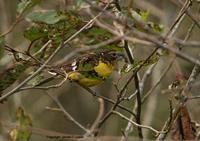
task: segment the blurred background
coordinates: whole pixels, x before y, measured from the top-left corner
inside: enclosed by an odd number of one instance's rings
[[[8,98],[8,100],[0,105],[0,120],[7,124],[4,126],[0,126],[0,140],[7,140],[9,132],[12,126],[8,126],[16,121],[15,114],[17,107],[21,106],[32,119],[33,127],[69,134],[83,134],[84,132],[64,116],[61,112],[48,110],[46,107],[57,107],[55,103],[45,93],[56,95],[67,111],[79,122],[86,127],[90,127],[96,119],[98,113],[99,105],[98,99],[79,86],[73,83],[67,81],[65,84],[58,88],[46,90],[28,90],[19,92]],[[153,92],[142,108],[142,124],[151,126],[159,130],[162,128],[169,115],[169,100],[171,96],[169,93],[165,92],[170,84],[174,81],[177,73],[181,73],[187,78],[188,78],[194,65],[181,59],[177,58],[175,63],[174,63],[162,82],[160,84]],[[176,0],[134,0],[131,6],[135,9],[140,9],[149,11],[150,15],[150,20],[163,25],[164,29],[163,35],[166,34],[181,8],[177,4]],[[9,28],[15,20],[17,15],[16,8],[20,0],[0,0],[0,32],[2,33],[9,29]],[[23,19],[6,37],[6,42],[16,48],[23,51],[28,46],[30,42],[24,38],[23,33],[31,24]],[[100,132],[100,135],[109,136],[121,136],[127,124],[127,122],[116,116],[111,116],[103,126]],[[144,94],[157,82],[173,55],[170,55],[161,57],[151,74],[144,84]],[[119,76],[118,72],[114,72],[111,77],[104,83],[92,89],[99,94],[115,100],[118,94],[113,84],[118,82]],[[43,0],[40,5],[35,7],[36,10],[55,9],[55,10],[66,9],[72,9],[77,1],[69,0],[54,0],[56,1]],[[185,16],[174,36],[178,39],[183,39],[192,23],[191,19]],[[134,57],[138,59],[146,58],[154,49],[143,45],[134,45],[133,50]],[[192,100],[188,102],[192,119],[199,122],[200,122],[200,100]],[[0,70],[2,70],[11,63],[13,63],[13,59],[11,55],[5,53],[2,56],[0,62]],[[200,32],[199,27],[195,26],[189,39],[189,41],[200,41]],[[198,57],[199,53],[199,48],[190,47],[186,47],[182,50],[193,57]],[[35,134],[32,134],[30,141],[54,141],[58,140]],[[128,96],[134,92],[134,81],[128,86],[127,91]],[[134,101],[125,101],[122,104],[131,109],[134,105]],[[154,139],[154,137],[149,131],[144,129],[144,135],[150,139]],[[192,95],[199,95],[199,87],[197,86],[191,90]],[[198,6],[196,3],[190,8],[196,17]],[[105,113],[110,109],[112,105],[104,101]],[[119,84],[119,86],[124,84],[130,76],[128,73]],[[27,76],[25,75],[10,88],[6,92],[13,88],[23,80]],[[129,0],[121,0],[120,3],[125,7],[129,5]],[[142,77],[144,73],[149,67],[149,66],[139,72],[140,76]],[[134,128],[130,136],[137,136]],[[120,109],[119,111],[129,117],[130,115]]]

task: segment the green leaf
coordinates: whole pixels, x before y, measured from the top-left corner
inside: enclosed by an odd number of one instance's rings
[[[164,30],[164,26],[161,24],[157,24],[152,22],[148,22],[148,26],[154,30],[155,32],[162,33]]]
[[[15,65],[11,68],[6,69],[5,71],[1,73],[0,86],[0,93],[7,88],[13,84],[19,77],[24,71],[27,67],[26,65],[22,64],[17,64]]]
[[[31,126],[32,124],[30,117],[27,115],[25,113],[22,107],[18,107],[17,111],[16,109],[16,114],[17,120],[20,126]]]
[[[32,125],[32,121],[31,118],[27,115],[25,113],[23,109],[24,108],[19,107],[16,112],[16,114],[18,126],[10,131],[9,133],[11,141],[29,141],[32,133],[29,129],[29,127],[33,126]]]
[[[33,12],[27,15],[26,18],[27,20],[35,22],[50,24],[54,24],[57,23],[62,20],[66,18],[65,17],[64,15],[58,15],[58,13],[54,10],[50,10],[48,11],[41,11]]]
[[[44,37],[48,35],[47,31],[48,33],[48,31],[49,30],[45,29],[42,30],[38,28],[40,27],[33,26],[31,27],[24,32],[24,37],[27,39],[31,41],[33,41],[42,37]]]
[[[141,18],[143,21],[147,21],[149,17],[149,11],[140,11],[139,13],[141,17]]]
[[[27,10],[29,10],[41,2],[41,0],[22,0],[17,6],[17,11],[18,13],[22,13]]]

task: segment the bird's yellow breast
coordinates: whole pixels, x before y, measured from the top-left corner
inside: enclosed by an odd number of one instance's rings
[[[113,71],[113,65],[109,64],[110,63],[105,63],[101,61],[98,62],[100,63],[96,66],[94,68],[95,71],[100,77],[107,78],[110,76]]]
[[[99,84],[103,82],[103,80],[99,78],[95,77],[87,77],[82,74],[78,72],[70,72],[68,75],[68,77],[69,79],[77,82],[81,85],[87,87],[91,87]]]

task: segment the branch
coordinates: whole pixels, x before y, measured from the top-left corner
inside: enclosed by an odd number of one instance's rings
[[[145,94],[142,100],[142,103],[144,103],[147,99],[157,87],[162,81],[166,75],[168,71],[169,71],[173,64],[176,58],[176,56],[174,56],[168,65],[163,72],[160,77],[155,84],[146,94],[146,96]]]
[[[86,24],[78,31],[76,32],[65,41],[62,41],[62,42],[55,50],[50,56],[44,63],[45,64],[41,65],[42,66],[37,69],[39,70],[37,70],[31,75],[22,82],[17,86],[13,89],[7,93],[1,96],[0,98],[0,102],[1,102],[7,98],[15,93],[28,82],[40,73],[46,66],[54,57],[58,52],[59,50],[65,46],[65,45],[79,34],[93,22],[97,17],[101,15],[101,13],[100,13],[96,16]],[[76,52],[73,53],[75,54],[71,54],[67,55],[69,57],[66,60],[70,58],[71,56],[76,54]],[[46,42],[48,43],[51,41]]]
[[[111,104],[115,104],[117,102],[113,100],[108,98],[101,95],[96,94],[96,92],[95,92],[89,88],[85,87],[84,87],[80,85],[80,86],[90,93],[91,94],[96,97],[101,98],[105,101],[111,103]],[[129,113],[135,117],[136,116],[135,113],[134,114],[131,110],[120,104],[118,104],[117,107]]]
[[[148,129],[155,133],[157,135],[160,133],[164,133],[167,131],[163,131],[161,132],[157,130],[152,127],[144,125],[139,124],[131,120],[122,114],[118,112],[114,111],[112,113],[117,115],[126,120],[132,123],[134,126],[142,128]]]
[[[67,118],[73,122],[74,123],[80,128],[84,131],[87,133],[85,134],[91,135],[91,134],[90,130],[87,129],[76,120],[68,113],[59,101],[58,99],[51,95],[47,93],[47,94],[57,105]]]

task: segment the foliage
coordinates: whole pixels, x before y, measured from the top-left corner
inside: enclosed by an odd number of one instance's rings
[[[24,37],[29,40],[32,41],[42,38],[46,37],[47,35],[48,37],[48,31],[45,29],[41,30],[43,29],[41,29],[36,26],[33,26],[31,27],[24,32]]]
[[[61,112],[72,122],[84,132],[84,137],[91,136],[95,136],[101,134],[105,136],[103,126],[106,124],[105,128],[111,129],[116,127],[117,136],[123,133],[124,137],[129,137],[131,133],[142,139],[145,128],[159,136],[150,136],[155,140],[164,140],[169,130],[172,134],[171,138],[175,140],[180,140],[185,136],[189,139],[195,139],[197,133],[193,131],[193,125],[188,111],[184,104],[191,98],[190,93],[194,82],[199,72],[200,61],[193,56],[195,51],[191,49],[181,49],[185,46],[195,46],[199,47],[199,42],[193,41],[187,42],[195,29],[200,27],[196,17],[193,11],[198,11],[194,5],[199,4],[198,0],[194,1],[186,0],[183,4],[178,1],[170,1],[179,7],[180,13],[173,14],[178,17],[169,20],[170,27],[163,27],[167,24],[162,21],[164,15],[168,18],[168,14],[162,12],[166,9],[158,8],[160,5],[150,1],[136,1],[104,0],[97,0],[57,1],[27,0],[21,0],[17,6],[16,21],[9,27],[7,31],[0,35],[0,58],[7,59],[12,59],[13,64],[9,63],[1,65],[0,76],[0,103],[21,90],[41,89],[57,104],[58,108],[47,108],[51,111],[55,112],[55,118],[59,115],[55,111]],[[75,92],[82,92],[82,88],[88,91],[98,102],[99,110],[98,117],[92,125],[88,115],[92,117],[94,112],[86,111],[87,121],[81,116],[80,121],[84,121],[85,127],[67,111],[64,104],[73,103],[77,100],[81,104],[82,96],[73,98]],[[17,126],[9,131],[9,136],[11,141],[29,141],[31,137],[32,119],[24,112],[23,108],[19,107],[16,112]],[[194,70],[188,78],[187,84],[175,85],[174,89],[179,91],[174,91],[165,87],[172,81],[174,72],[178,70],[184,69],[183,64],[178,65],[178,57],[189,62],[190,67],[195,65]],[[106,79],[102,76],[100,78],[98,72],[94,68],[102,62],[103,73],[120,70],[121,75],[113,75],[113,79],[108,79],[113,83],[106,83],[108,88],[112,87],[111,93],[107,94],[109,91],[100,91],[99,95],[97,89],[90,88],[94,82],[99,84]],[[61,103],[57,97],[56,99],[57,94],[51,95],[45,91],[54,88],[59,89],[67,80],[73,81],[73,76],[75,82],[81,86],[80,91],[71,89],[71,85],[67,85],[67,92],[72,93],[66,98],[66,102]],[[173,95],[157,95],[163,92],[161,89],[155,97],[159,96],[161,100],[155,99],[152,95],[153,105],[149,100],[150,106],[147,104],[146,108],[153,111],[152,113],[144,112],[145,111],[146,101],[160,84],[163,84],[161,88]],[[113,51],[123,54],[124,61],[115,59],[112,63],[107,56],[98,60],[100,55],[101,51]],[[8,34],[15,34],[19,30],[23,33],[23,40],[19,45],[7,40]],[[165,102],[169,99],[175,100],[174,105],[170,104],[170,112],[160,111],[165,106],[157,106],[155,102]],[[149,118],[149,120],[156,121],[155,125],[156,129],[152,126],[143,125],[143,121]],[[50,132],[41,133],[46,137],[64,138],[63,134],[56,133],[52,135],[45,135]],[[114,125],[122,119],[111,120],[114,114],[125,120],[127,124],[122,123]],[[20,77],[26,72],[28,72],[25,81],[20,82]],[[17,87],[10,91],[9,89],[16,81],[20,83]],[[167,73],[172,67],[174,67],[170,74],[170,78],[165,77]],[[190,27],[183,25],[185,21],[192,22]],[[98,53],[97,59],[87,56]],[[88,107],[93,109],[92,102],[87,101]],[[163,119],[151,119],[157,114]],[[83,84],[88,81],[89,85],[80,85],[81,76]],[[73,139],[74,135],[67,135],[67,138]],[[20,25],[25,27],[14,31]],[[165,124],[163,123],[169,113],[168,119]],[[179,111],[175,115],[172,109]],[[76,112],[73,108],[77,105],[73,105],[71,111]],[[150,50],[148,47],[154,48],[149,55]],[[157,67],[162,59],[163,64]],[[77,109],[81,111],[82,107],[80,105]],[[109,68],[104,69],[108,62]],[[159,69],[154,72],[154,66]],[[110,127],[107,122],[113,122]],[[71,126],[65,128],[71,131]],[[78,111],[76,116],[83,113]],[[149,84],[152,77],[153,83]],[[90,100],[84,95],[85,100]],[[161,11],[161,13],[155,13],[155,11]],[[138,59],[140,55],[145,57]],[[155,111],[151,109],[155,105]],[[144,6],[139,4],[144,2]],[[79,61],[74,64],[74,60]],[[30,93],[29,98],[33,98]],[[187,33],[184,31],[187,27]],[[191,73],[187,70],[187,74]],[[160,125],[164,125],[161,129]],[[2,93],[8,91],[8,93]]]
[[[9,133],[11,141],[29,141],[32,133],[31,132],[30,127],[32,126],[32,122],[31,118],[27,115],[26,114],[24,111],[25,110],[21,107],[19,107],[16,111],[16,115],[18,127],[11,130]]]
[[[1,75],[0,86],[0,93],[7,88],[12,85],[15,81],[19,79],[20,76],[24,71],[27,67],[27,65],[23,64],[17,64],[15,65],[10,67],[0,74]]]
[[[27,15],[26,18],[26,19],[31,21],[34,22],[39,23],[54,24],[60,21],[60,20],[64,20],[65,18],[65,16],[63,15],[58,15],[56,11],[54,10],[49,10],[47,11],[41,11],[33,12]]]

